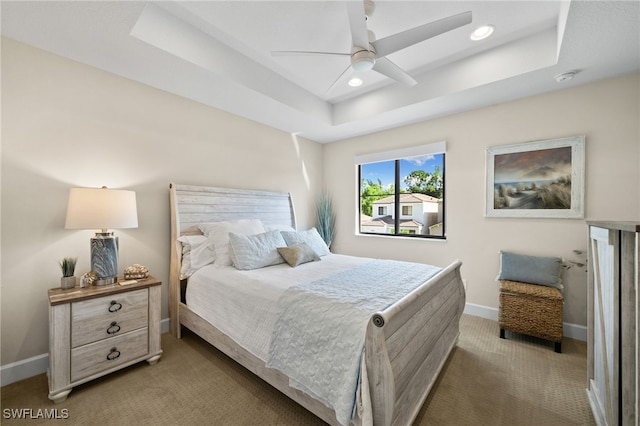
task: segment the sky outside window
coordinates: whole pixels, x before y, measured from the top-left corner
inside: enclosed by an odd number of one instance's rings
[[[383,189],[388,189],[395,182],[395,161],[391,161],[363,164],[361,167],[361,177],[366,181],[371,181],[376,185],[380,179]],[[435,154],[426,156],[414,157],[400,160],[400,172],[401,188],[406,190],[406,186],[403,181],[405,177],[415,170],[423,170],[429,173],[433,173],[438,165],[442,172],[443,154]]]

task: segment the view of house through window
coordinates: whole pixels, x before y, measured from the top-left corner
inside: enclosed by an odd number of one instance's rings
[[[359,165],[360,193],[360,233],[364,233],[445,238],[444,198],[445,186],[444,173],[445,153],[438,153],[376,162],[368,162]]]

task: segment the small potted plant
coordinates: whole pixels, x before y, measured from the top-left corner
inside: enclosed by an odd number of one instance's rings
[[[75,287],[76,283],[76,277],[74,276],[77,258],[66,257],[61,261],[59,263],[62,271],[61,286],[63,289],[67,289]]]

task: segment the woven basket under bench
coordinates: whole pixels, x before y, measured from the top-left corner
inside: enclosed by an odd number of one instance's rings
[[[498,317],[500,329],[500,338],[505,338],[505,330],[536,337],[554,342],[554,351],[560,353],[563,335],[563,294],[556,288],[514,281],[500,280],[499,309]]]

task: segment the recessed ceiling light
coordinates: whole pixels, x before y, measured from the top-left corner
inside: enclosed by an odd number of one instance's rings
[[[473,40],[476,41],[484,39],[490,36],[493,32],[495,27],[492,25],[483,25],[474,30],[470,37],[472,41]]]
[[[362,85],[363,84],[363,80],[361,78],[357,77],[353,77],[348,81],[349,86],[353,87],[357,87]]]

